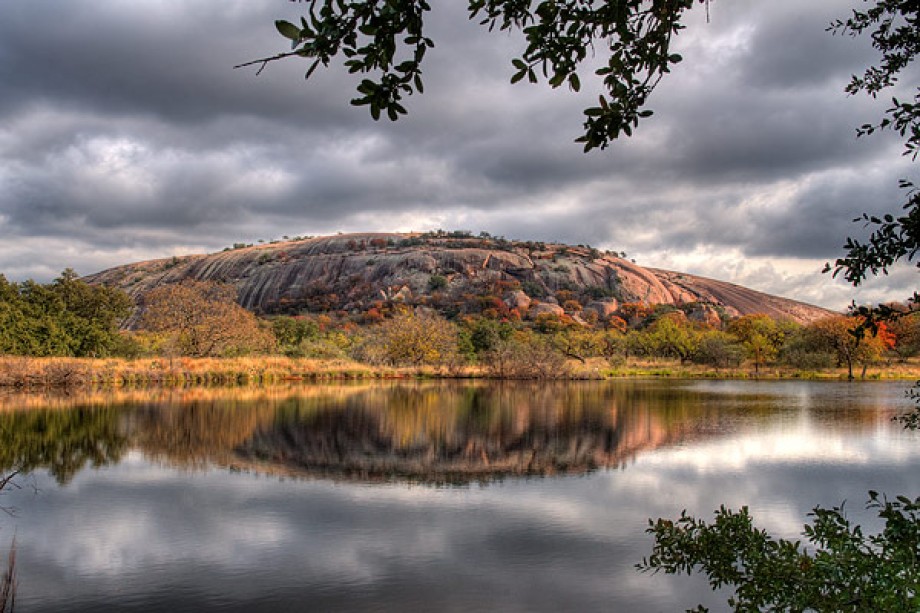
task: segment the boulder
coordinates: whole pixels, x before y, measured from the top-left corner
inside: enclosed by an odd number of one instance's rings
[[[528,312],[528,318],[534,319],[540,315],[548,314],[557,316],[561,316],[565,314],[565,312],[563,308],[557,304],[553,304],[545,302],[537,303],[531,306]]]
[[[595,311],[597,314],[599,319],[605,321],[618,310],[619,304],[617,300],[612,298],[600,300],[589,302],[584,308],[585,311]]]
[[[688,311],[687,316],[689,320],[706,324],[716,328],[721,327],[722,321],[720,314],[712,305],[705,304],[701,304]]]
[[[520,290],[510,292],[504,297],[504,301],[509,309],[518,309],[519,311],[523,311],[529,308],[533,301],[526,293]]]

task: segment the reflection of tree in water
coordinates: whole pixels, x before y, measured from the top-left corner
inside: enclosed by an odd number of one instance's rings
[[[95,409],[79,407],[66,410],[36,410],[0,413],[0,471],[16,471],[27,473],[39,468],[46,468],[60,484],[65,484],[81,469],[88,464],[95,467],[117,462],[127,447],[127,440],[119,426],[119,409],[114,407]]]
[[[276,407],[268,400],[258,401],[230,398],[214,399],[198,399],[182,404],[149,404],[130,412],[126,417],[128,428],[132,435],[132,445],[139,447],[148,457],[186,468],[201,467],[212,462],[227,463],[233,449],[245,442],[260,425],[272,422]]]
[[[82,399],[69,409],[58,398],[54,409],[0,410],[0,470],[47,468],[60,483],[66,483],[82,466],[115,463],[129,447],[139,449],[152,459],[184,468],[213,464],[256,471],[357,480],[405,480],[436,483],[483,481],[510,476],[570,474],[623,465],[641,452],[694,438],[720,435],[727,422],[767,423],[779,411],[796,411],[775,394],[716,394],[694,390],[691,385],[661,385],[635,381],[608,382],[566,382],[531,384],[520,382],[400,382],[354,385],[319,385],[294,388],[197,390]],[[876,410],[838,412],[834,408],[833,423],[879,421]]]
[[[6,567],[0,580],[0,613],[12,613],[15,605],[15,595],[17,583],[16,578],[16,546],[14,537],[8,553]],[[14,471],[0,475],[0,494],[14,483],[14,479],[19,475],[18,471]],[[5,508],[0,508],[0,510],[7,511]]]

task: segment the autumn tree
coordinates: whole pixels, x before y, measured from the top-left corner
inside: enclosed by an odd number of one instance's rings
[[[204,281],[187,280],[180,283],[158,287],[144,296],[142,307],[141,328],[164,336],[170,346],[180,354],[195,357],[208,357],[265,351],[274,347],[274,339],[269,331],[263,329],[254,315],[235,303],[236,291],[232,286]]]
[[[894,336],[894,343],[893,350],[902,360],[917,355],[920,351],[920,311],[912,311],[887,322],[888,331]]]
[[[776,359],[780,350],[791,330],[790,326],[784,326],[766,314],[753,314],[740,317],[729,324],[727,331],[739,339],[747,355],[754,362],[755,373],[759,373],[760,367],[767,363]]]
[[[458,358],[458,337],[456,327],[438,314],[427,310],[410,311],[406,310],[385,321],[370,333],[358,352],[358,357],[370,363],[384,363],[396,366],[446,365]]]
[[[489,376],[506,379],[510,378],[521,379],[551,379],[565,377],[568,371],[565,357],[557,348],[550,337],[528,330],[518,330],[507,338],[501,339],[488,351],[483,356],[482,361],[486,372]]]
[[[848,379],[853,379],[853,364],[862,364],[864,377],[868,365],[878,360],[885,347],[883,337],[876,335],[865,335],[857,332],[863,322],[862,318],[839,315],[825,318],[814,322],[806,327],[805,334],[813,347],[820,348],[831,352],[835,355],[839,365],[847,365]]]
[[[647,346],[653,354],[662,357],[678,358],[683,363],[688,362],[698,347],[700,339],[700,333],[693,328],[682,313],[674,312],[661,316],[645,331]]]

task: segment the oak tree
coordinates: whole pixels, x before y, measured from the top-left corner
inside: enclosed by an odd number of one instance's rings
[[[256,317],[235,302],[236,290],[231,286],[212,282],[187,280],[180,283],[158,287],[144,296],[142,306],[141,328],[165,335],[170,343],[180,354],[195,357],[207,357],[263,351],[274,346],[274,339],[271,333],[261,328]]]
[[[492,31],[523,33],[525,48],[511,60],[511,81],[536,83],[543,79],[554,89],[565,85],[576,92],[582,88],[578,69],[602,56],[605,61],[593,71],[604,93],[599,96],[597,105],[584,110],[584,132],[576,141],[584,144],[584,151],[605,147],[622,134],[629,136],[640,120],[653,114],[645,105],[658,83],[683,58],[670,50],[673,39],[684,27],[681,19],[696,4],[708,4],[708,0],[546,0],[536,3],[518,0],[467,0],[469,18]],[[297,24],[279,19],[275,24],[278,31],[290,44],[290,50],[236,66],[259,66],[259,73],[271,62],[293,57],[308,61],[306,78],[338,57],[343,57],[346,70],[360,77],[351,105],[366,106],[375,120],[385,114],[392,122],[407,113],[404,97],[424,92],[422,64],[435,41],[426,34],[425,23],[432,8],[427,0],[311,0],[308,11]]]

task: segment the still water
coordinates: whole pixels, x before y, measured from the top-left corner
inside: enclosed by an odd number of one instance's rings
[[[784,537],[796,537],[810,508],[845,503],[852,520],[873,524],[864,507],[867,490],[920,495],[920,437],[890,422],[893,415],[911,408],[903,383],[656,381],[615,381],[548,384],[423,382],[210,391],[133,392],[77,397],[0,396],[0,471],[23,471],[0,497],[0,545],[4,551],[16,535],[17,611],[277,611],[326,610],[389,611],[681,611],[700,602],[721,611],[725,597],[711,594],[703,578],[637,574],[633,565],[650,551],[647,518],[676,517],[682,509],[707,518],[719,504],[750,507],[758,525]]]

